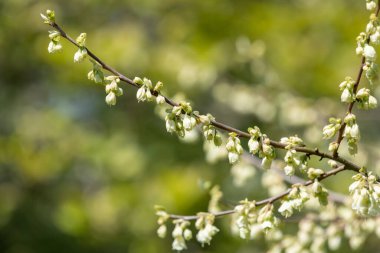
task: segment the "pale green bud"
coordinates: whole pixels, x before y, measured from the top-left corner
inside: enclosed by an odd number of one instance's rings
[[[160,81],[158,81],[155,86],[154,89],[154,91],[160,92],[163,86],[163,83]]]
[[[262,163],[261,164],[262,168],[266,170],[270,169],[272,162],[272,158],[268,157],[265,157],[262,159]]]
[[[134,83],[139,85],[143,85],[144,84],[143,80],[139,77],[135,77],[133,80]]]
[[[213,139],[215,147],[216,146],[221,146],[222,144],[222,138],[220,134],[218,133],[216,133]]]
[[[86,35],[87,37],[86,33],[82,33],[77,37],[76,41],[77,43],[80,47],[84,47],[85,45],[86,39]]]
[[[153,88],[151,80],[150,80],[146,78],[143,79],[143,83],[148,89],[152,89]]]

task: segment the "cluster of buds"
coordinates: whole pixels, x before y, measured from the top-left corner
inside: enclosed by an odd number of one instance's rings
[[[48,46],[48,51],[49,53],[53,53],[61,50],[62,48],[62,44],[61,46],[60,39],[61,37],[59,32],[54,30],[55,31],[49,31],[49,34],[50,42]]]
[[[196,236],[198,242],[202,244],[202,246],[205,244],[210,244],[211,241],[213,236],[218,232],[219,232],[219,229],[213,225],[215,217],[215,216],[209,213],[198,213],[198,218],[195,223],[195,227],[199,230]]]
[[[122,88],[119,87],[118,84],[120,81],[119,77],[117,76],[108,76],[104,79],[107,83],[105,86],[105,91],[107,95],[105,99],[106,103],[111,106],[116,105],[117,100],[117,96],[119,96],[123,95],[123,91]]]
[[[359,215],[378,215],[380,212],[380,185],[377,181],[376,177],[370,173],[367,175],[359,173],[352,177],[354,181],[349,187],[349,191],[352,197],[352,209],[356,211]]]
[[[293,185],[292,188],[287,196],[282,200],[281,205],[278,210],[283,216],[287,218],[291,216],[292,216],[294,210],[302,211],[301,210],[306,202],[307,201],[309,200],[309,195],[307,192],[305,187],[301,185]]]
[[[160,93],[160,92],[163,87],[163,83],[159,80],[153,88],[153,86],[152,81],[146,78],[142,79],[139,77],[135,77],[133,81],[136,84],[140,86],[136,94],[136,97],[139,102],[150,101],[148,102],[153,101],[154,98],[156,98],[156,103],[159,104],[163,104],[165,103],[165,99]],[[157,95],[155,97],[153,93]]]
[[[341,126],[341,119],[339,119],[331,117],[330,119],[329,117],[329,124],[325,126],[324,125],[323,132],[323,138],[326,139],[330,139],[336,135],[336,134],[339,130]]]
[[[257,221],[260,225],[262,230],[266,233],[276,228],[279,224],[279,220],[274,214],[274,209],[273,204],[270,203],[261,208],[258,214]]]
[[[82,33],[77,37],[76,41],[79,48],[78,50],[74,55],[74,61],[75,63],[79,63],[84,61],[85,58],[86,60],[87,54],[87,50],[85,46],[86,40],[86,33]]]
[[[164,238],[166,237],[167,229],[166,223],[169,218],[169,216],[165,209],[161,206],[155,206],[156,212],[157,217],[158,215],[158,223],[159,227],[157,230],[157,234],[160,238]]]
[[[230,163],[233,164],[237,163],[239,160],[243,152],[243,149],[241,145],[240,140],[235,132],[231,132],[230,134],[229,132],[229,137],[226,146],[226,148],[228,152],[228,158]]]
[[[246,198],[245,200],[240,202],[240,205],[235,206],[235,210],[238,216],[235,222],[237,227],[239,231],[239,236],[243,239],[249,239],[251,234],[251,230],[252,226],[254,226],[255,223],[257,218],[256,205],[255,201],[248,201]]]
[[[357,146],[358,142],[360,139],[360,133],[358,124],[356,122],[356,117],[354,114],[350,113],[343,119],[346,124],[343,135],[346,139],[347,140],[349,153],[354,156],[357,152]]]
[[[187,249],[186,242],[187,241],[192,239],[192,233],[190,229],[187,227],[191,224],[189,223],[191,222],[180,219],[179,219],[172,221],[175,225],[174,229],[172,232],[173,241],[172,245],[172,249],[177,251],[181,251]]]
[[[356,99],[358,103],[358,107],[361,109],[367,109],[365,110],[372,109],[373,109],[377,107],[377,100],[374,96],[370,95],[370,90],[366,88],[362,88],[357,92],[356,97]]]
[[[248,142],[249,152],[255,155],[256,153],[261,159],[262,157],[262,164],[261,164],[264,169],[269,169],[273,160],[275,156],[274,150],[272,146],[270,144],[270,140],[266,135],[261,133],[259,128],[256,126],[253,128],[248,128],[248,131],[251,136]]]
[[[50,42],[48,46],[48,51],[49,53],[53,53],[61,50],[62,49],[62,45],[60,43],[61,34],[57,31],[53,30],[55,31],[49,31],[49,34]],[[46,24],[51,24],[55,22],[55,12],[50,10],[46,10],[46,15],[41,13],[40,15]]]
[[[290,176],[294,175],[296,169],[299,168],[302,163],[302,162],[299,156],[294,148],[304,145],[302,139],[297,136],[292,136],[290,137],[285,137],[281,138],[280,142],[286,145],[285,148],[287,152],[284,158],[286,165],[284,168],[284,171],[286,175]]]
[[[354,101],[355,99],[354,89],[355,81],[350,77],[346,77],[344,81],[339,84],[339,87],[342,92],[341,97],[341,101],[344,103],[350,103]]]
[[[210,142],[213,141],[214,145],[219,147],[222,143],[222,138],[221,136],[216,129],[211,123],[214,119],[214,117],[210,114],[206,114],[208,115],[199,115],[198,117],[200,121],[203,125],[203,129],[202,127],[204,137],[205,139],[206,140]]]
[[[166,124],[166,128],[169,133],[173,133],[173,132],[177,133],[178,136],[183,137],[185,136],[185,131],[190,131],[197,125],[197,121],[195,117],[192,112],[192,108],[189,103],[185,102],[180,102],[178,106],[174,106],[171,111],[167,114],[165,118]]]
[[[88,74],[88,79],[98,84],[102,84],[104,81],[104,75],[102,71],[102,66],[97,62],[91,59],[91,61],[93,64],[93,68]]]

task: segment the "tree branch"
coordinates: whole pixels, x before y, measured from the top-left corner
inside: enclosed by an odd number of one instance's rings
[[[290,188],[285,191],[275,196],[261,200],[261,201],[256,202],[256,206],[260,206],[268,204],[271,204],[281,199],[287,195],[288,195],[291,190]],[[323,174],[319,177],[316,180],[321,181],[331,176],[335,175],[344,170],[345,170],[344,166],[342,165]],[[196,215],[192,215],[188,216],[182,215],[169,214],[169,218],[173,219],[194,220],[200,218]],[[235,209],[230,209],[232,210],[227,210],[218,212],[210,213],[217,217],[223,216],[235,213]],[[300,185],[304,186],[308,186],[314,183],[314,180],[309,180]]]

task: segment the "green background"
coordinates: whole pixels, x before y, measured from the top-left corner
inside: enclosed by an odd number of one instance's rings
[[[338,84],[348,75],[356,76],[360,60],[355,54],[355,37],[365,26],[369,14],[365,10],[365,1],[349,0],[318,1],[314,0],[264,1],[242,0],[130,0],[120,1],[106,0],[58,1],[2,0],[0,7],[0,251],[9,253],[50,252],[171,252],[171,238],[158,239],[155,231],[157,227],[153,206],[162,203],[171,213],[190,214],[206,210],[209,196],[199,182],[205,181],[220,185],[225,193],[223,201],[227,208],[245,197],[260,199],[268,196],[259,183],[260,172],[241,189],[233,186],[228,162],[224,159],[212,164],[206,161],[201,140],[186,144],[174,135],[167,134],[164,121],[158,116],[152,104],[136,103],[134,87],[124,86],[125,96],[119,98],[116,107],[109,107],[104,102],[105,94],[103,88],[90,82],[86,76],[91,67],[91,63],[73,64],[75,47],[63,41],[63,51],[50,56],[47,51],[49,27],[41,21],[39,14],[47,9],[55,9],[58,23],[74,38],[82,32],[87,32],[87,46],[106,62],[131,78],[138,76],[164,81],[166,94],[173,96],[178,93],[190,101],[196,110],[212,113],[218,120],[242,129],[256,124],[273,139],[298,133],[308,144],[327,150],[327,141],[320,142],[321,130],[329,116],[342,116],[346,107],[339,104]],[[221,230],[215,237],[211,246],[202,247],[193,240],[188,245],[188,252],[264,252],[266,248],[264,241],[245,241],[230,235],[228,218],[216,222]],[[358,114],[362,135],[362,152],[352,159],[375,170],[380,167],[376,159],[380,153],[377,110]],[[347,172],[326,181],[329,188],[346,194],[352,173]],[[378,245],[374,236],[366,244],[362,252],[376,252]],[[341,252],[348,252],[346,241]]]

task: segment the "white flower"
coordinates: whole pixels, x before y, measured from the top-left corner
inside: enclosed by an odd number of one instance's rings
[[[156,103],[159,104],[164,104],[165,103],[165,99],[162,95],[158,95],[156,98]]]
[[[295,171],[295,169],[293,165],[287,165],[284,167],[284,171],[287,176],[291,176],[294,175]]]
[[[366,7],[368,11],[374,11],[376,8],[376,2],[374,1],[370,1],[366,3]]]
[[[146,99],[146,94],[145,87],[143,86],[139,88],[136,94],[136,97],[139,102],[141,101],[145,101]]]
[[[228,155],[229,162],[232,164],[235,164],[239,159],[239,154],[236,152],[229,152]]]
[[[187,115],[184,115],[183,121],[183,125],[186,131],[191,131],[194,127],[196,124],[196,120],[195,118],[191,116],[186,114]]]
[[[176,251],[181,251],[187,249],[186,243],[184,238],[182,237],[176,237],[173,242],[172,245],[172,249]]]
[[[176,125],[174,120],[168,119],[166,121],[166,126],[167,132],[171,133],[176,131]]]
[[[167,228],[166,225],[162,225],[158,228],[157,233],[160,238],[164,238],[165,237],[167,232]]]
[[[87,54],[87,50],[85,49],[79,49],[74,55],[74,61],[75,63],[79,63],[83,61],[86,58]]]
[[[185,229],[184,234],[183,232],[185,240],[189,240],[192,239],[192,233],[190,229]]]
[[[378,45],[380,42],[380,33],[377,29],[376,32],[370,36],[370,40],[373,44]]]
[[[253,138],[250,138],[249,143],[248,141],[248,145],[250,153],[255,154],[259,151],[259,146],[260,148],[259,142]]]
[[[105,100],[107,104],[111,106],[112,104],[112,106],[116,104],[116,94],[114,92],[110,92],[106,97]]]
[[[281,205],[278,210],[283,216],[287,218],[291,216],[293,213],[293,207],[291,201],[284,201]]]
[[[51,40],[48,46],[48,51],[49,53],[53,53],[61,50],[62,49],[62,45],[58,42],[52,40],[52,42]]]
[[[356,48],[356,54],[358,55],[362,55],[364,51],[363,47],[360,45],[359,44]]]
[[[218,232],[219,232],[219,229],[211,224],[209,223],[207,223],[204,228],[199,230],[196,237],[197,239],[202,245],[202,247],[205,243],[210,244],[211,241],[213,236]]]
[[[365,56],[367,60],[372,61],[374,61],[376,58],[376,53],[375,49],[371,46],[367,44],[364,47],[364,56]]]
[[[345,88],[342,93],[341,96],[341,102],[345,103],[349,103],[353,101],[354,99],[354,97],[350,90],[347,88]]]

